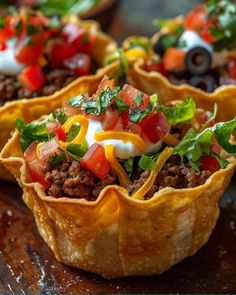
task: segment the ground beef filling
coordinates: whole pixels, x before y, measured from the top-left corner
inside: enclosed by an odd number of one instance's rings
[[[170,158],[170,160],[165,163],[162,170],[158,175],[152,187],[145,197],[147,199],[151,198],[154,193],[166,187],[171,187],[177,189],[188,188],[192,188],[204,184],[209,177],[211,176],[212,172],[204,170],[197,172],[191,168],[190,168],[188,164],[186,163],[182,165],[179,164],[179,158],[174,156]],[[146,170],[140,174],[139,178],[135,180],[131,185],[128,185],[128,189],[130,196],[141,187],[146,181],[149,176],[150,171]]]
[[[44,168],[45,176],[45,180],[52,183],[47,192],[48,195],[56,197],[72,197],[85,198],[90,201],[95,200],[98,196],[101,190],[106,186],[110,184],[114,184],[116,181],[116,176],[110,173],[105,180],[99,180],[92,172],[85,170],[81,167],[80,163],[76,161],[73,161],[69,163],[68,162],[61,164],[57,165],[53,165],[48,162]]]
[[[8,101],[20,99],[25,98],[32,98],[42,96],[48,96],[52,94],[66,86],[70,83],[77,78],[74,71],[62,68],[56,68],[58,69],[47,67],[49,68],[44,68],[44,73],[46,81],[45,85],[41,89],[36,91],[32,91],[26,88],[21,86],[16,77],[11,77],[0,73],[0,105],[2,105]],[[92,74],[96,69],[97,68],[95,64],[92,64]]]
[[[84,198],[90,201],[92,201],[96,199],[103,188],[108,185],[119,184],[116,176],[111,172],[105,180],[99,180],[92,172],[85,170],[81,167],[80,163],[76,161],[72,161],[57,165],[53,165],[48,162],[44,169],[46,181],[52,183],[47,192],[48,195],[56,197],[73,197]],[[198,172],[189,167],[190,166],[186,163],[180,166],[178,157],[172,156],[166,163],[156,179],[152,187],[145,197],[146,200],[152,197],[154,193],[166,187],[171,187],[176,189],[191,188],[204,184],[211,175],[210,171],[203,170]],[[146,182],[150,172],[149,170],[144,171],[137,167],[135,167],[134,173],[135,177],[132,180],[133,184],[126,186],[130,195],[131,195],[141,187]]]

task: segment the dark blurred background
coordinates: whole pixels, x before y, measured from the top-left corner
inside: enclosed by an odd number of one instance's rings
[[[110,28],[109,33],[118,41],[122,40],[129,35],[138,34],[150,36],[154,34],[157,29],[152,25],[152,20],[156,18],[170,18],[175,17],[181,14],[184,14],[192,8],[202,1],[196,0],[120,0],[119,5],[120,6],[115,15],[114,20]]]
[[[128,36],[137,34],[149,36],[152,36],[157,30],[152,23],[152,20],[158,18],[171,18],[187,12],[196,5],[203,1],[200,0],[0,0],[0,15],[1,13],[1,9],[5,4],[5,9],[2,9],[2,13],[6,12],[6,7],[9,5],[23,6],[21,5],[37,6],[42,9],[44,13],[48,13],[61,14],[65,14],[66,12],[73,13],[81,11],[81,7],[93,7],[91,10],[81,14],[82,18],[94,18],[102,24],[102,29],[109,33],[119,42]]]

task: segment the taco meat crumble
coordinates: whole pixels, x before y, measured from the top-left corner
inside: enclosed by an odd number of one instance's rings
[[[82,168],[79,162],[75,161],[70,162],[72,163],[66,162],[58,165],[54,165],[49,162],[48,161],[45,167],[45,180],[52,184],[48,190],[48,195],[56,197],[75,197],[80,196],[81,198],[85,198],[91,201],[95,200],[98,196],[101,190],[106,186],[110,184],[115,184],[116,178],[114,174],[110,173],[105,180],[100,180],[91,172]]]

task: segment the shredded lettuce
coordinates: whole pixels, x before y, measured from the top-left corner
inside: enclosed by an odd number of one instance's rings
[[[180,104],[175,104],[177,105],[169,107],[162,105],[160,105],[160,109],[166,116],[168,120],[171,125],[175,125],[179,123],[187,121],[193,118],[195,114],[196,110],[196,105],[194,101],[191,97],[188,97],[187,99]]]
[[[31,143],[37,140],[37,141],[41,142],[48,141],[48,135],[46,127],[46,123],[48,122],[51,117],[49,119],[49,117],[42,121],[36,121],[29,123],[24,122],[22,119],[16,119],[16,128],[19,132],[21,136],[21,144],[23,152],[24,152]]]

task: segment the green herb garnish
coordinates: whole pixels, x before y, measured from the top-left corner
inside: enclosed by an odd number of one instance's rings
[[[142,121],[148,114],[152,109],[152,105],[150,102],[145,109],[136,108],[132,109],[130,109],[129,113],[130,121],[136,123]]]

